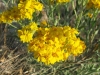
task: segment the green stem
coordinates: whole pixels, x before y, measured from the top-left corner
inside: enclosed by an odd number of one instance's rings
[[[76,20],[76,29],[78,29],[82,18],[83,12],[83,10],[79,15]]]
[[[17,27],[9,23],[10,26],[17,29]]]
[[[76,19],[78,17],[77,14],[77,13],[75,9],[74,1],[73,0],[72,4],[74,11]]]

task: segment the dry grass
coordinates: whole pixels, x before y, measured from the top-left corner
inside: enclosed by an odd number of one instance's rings
[[[0,25],[0,31],[1,29],[0,33],[1,31],[0,36],[0,75],[22,75],[26,73],[26,75],[27,75],[28,71],[27,70],[29,69],[25,69],[29,67],[27,64],[27,60],[26,62],[27,56],[27,52],[25,47],[23,46],[22,45],[20,42],[13,37],[8,37],[8,34],[10,33],[6,32],[7,33],[4,32],[5,28],[5,26],[4,25]],[[6,41],[6,44],[3,43]],[[6,33],[7,36],[5,36]],[[3,38],[7,37],[6,38],[6,39]]]

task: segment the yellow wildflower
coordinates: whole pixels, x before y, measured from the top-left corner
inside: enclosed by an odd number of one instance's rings
[[[100,0],[89,0],[87,4],[87,8],[89,9],[94,8],[100,9]]]
[[[77,56],[82,53],[83,53],[83,52],[85,49],[86,48],[85,43],[78,38],[77,39],[76,34],[78,34],[78,31],[75,29],[68,26],[60,27],[56,27],[54,26],[50,28],[40,28],[35,32],[37,33],[36,36],[37,37],[35,37],[31,40],[29,44],[28,49],[31,52],[33,52],[34,56],[37,60],[46,64],[46,65],[53,64],[57,62],[58,62],[62,61],[67,60],[70,55]]]
[[[71,1],[69,0],[50,0],[50,4],[54,4],[54,2],[59,3],[63,3]]]
[[[28,41],[32,40],[32,36],[34,35],[27,30],[18,30],[18,36],[19,36],[21,41],[24,43],[25,42],[30,42]]]
[[[93,14],[91,13],[87,13],[88,17],[91,18],[92,18]]]
[[[47,21],[43,20],[45,21],[41,21],[41,25],[40,23],[41,27],[47,26]]]
[[[58,3],[69,2],[71,0],[56,0]]]
[[[0,14],[0,19],[1,17],[0,22],[8,23],[6,22],[9,22],[10,23],[15,20],[18,20],[28,18],[26,19],[31,19],[34,17],[32,16],[35,11],[41,11],[43,7],[43,4],[35,0],[20,0],[20,3],[19,1],[18,6],[13,6],[15,7],[8,9],[10,10],[7,10]]]
[[[44,5],[39,2],[35,0],[27,0],[25,1],[21,1],[18,5],[18,9],[20,10],[21,18],[24,19],[25,18],[32,19],[32,14],[36,11],[41,11],[43,7],[43,6]]]
[[[23,43],[28,42],[30,42],[32,39],[33,35],[37,29],[37,24],[34,22],[30,23],[29,25],[25,26],[20,30],[18,30],[18,36]]]

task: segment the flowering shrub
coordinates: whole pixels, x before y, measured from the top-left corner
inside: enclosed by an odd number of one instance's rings
[[[79,20],[77,19],[78,23],[77,21],[76,26],[77,24],[76,28],[71,28],[71,26],[63,25],[49,25],[50,21],[47,17],[46,13],[43,12],[45,12],[43,8],[44,7],[42,3],[41,3],[37,0],[19,0],[19,1],[18,5],[13,7],[8,10],[5,11],[0,14],[0,22],[7,23],[12,23],[14,21],[21,22],[26,19],[28,19],[30,23],[27,25],[21,24],[23,25],[21,29],[18,29],[17,34],[18,32],[18,36],[21,42],[26,43],[28,47],[28,51],[32,52],[35,59],[37,59],[37,61],[45,63],[47,65],[53,64],[57,62],[68,60],[68,57],[73,56],[75,57],[83,53],[86,47],[85,42],[83,41],[78,37],[79,33],[78,26],[80,22],[80,17]],[[40,24],[39,21],[40,20],[34,20],[34,16],[37,17],[37,16],[33,14],[38,11],[42,11],[42,16],[46,16],[44,17],[46,18],[42,17]],[[52,1],[58,3],[66,3],[71,1],[69,0],[59,0],[53,1],[55,0],[50,0],[52,3]],[[93,1],[89,0],[89,3],[87,5],[88,8],[92,7],[91,5],[91,1],[95,7],[95,1]],[[52,13],[55,8],[52,11],[50,15],[54,16],[52,15],[55,15]],[[88,14],[91,18],[93,16],[89,14]],[[51,9],[53,6],[54,5],[50,5]],[[75,14],[76,18],[77,18],[77,14]],[[59,15],[59,11],[57,14]],[[96,2],[97,5],[98,5],[97,3],[99,2]],[[98,7],[100,6],[97,6],[95,8]],[[76,12],[75,9],[74,11]]]
[[[7,74],[8,75],[32,75],[76,75],[74,74],[81,75],[99,75],[100,73],[100,64],[99,66],[100,58],[100,0],[1,0],[0,3],[0,54],[1,58],[0,59],[0,73],[3,75]],[[4,66],[5,67],[8,66],[8,68],[4,70]],[[8,61],[11,57],[11,60],[6,62],[7,59]],[[2,41],[4,44],[4,46],[2,46]],[[6,44],[7,48],[4,48]],[[6,73],[1,73],[4,71]],[[6,64],[6,63],[10,63],[11,64]],[[12,49],[10,50],[7,49]],[[8,55],[5,54],[10,54]]]

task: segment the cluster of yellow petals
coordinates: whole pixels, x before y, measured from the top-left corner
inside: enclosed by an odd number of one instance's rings
[[[87,13],[87,16],[90,18],[94,17],[93,16],[93,14],[91,13]]]
[[[62,61],[67,60],[70,55],[77,56],[82,53],[83,53],[83,52],[85,49],[86,48],[85,43],[75,36],[79,34],[77,30],[68,26],[61,27],[57,26],[59,27],[52,26],[54,27],[46,28],[40,28],[42,27],[38,28],[38,31],[37,29],[36,34],[34,38],[29,42],[28,49],[31,52],[33,52],[34,56],[37,60],[46,64],[46,65],[53,64],[56,62],[58,62]]]
[[[87,6],[88,9],[93,8],[95,8],[100,9],[100,0],[89,0]]]
[[[69,2],[71,0],[56,0],[57,3]]]
[[[25,18],[32,19],[33,15],[32,17],[33,12],[37,11],[36,10],[40,11],[44,8],[43,7],[42,3],[39,2],[35,0],[27,0],[25,1],[20,1],[19,5],[18,3],[18,9],[21,11],[19,11],[22,19]]]
[[[29,25],[25,26],[20,30],[18,30],[18,36],[23,43],[27,42],[27,43],[31,41],[33,37],[33,35],[38,28],[37,29],[37,24],[35,22],[31,22]]]
[[[36,11],[41,11],[43,7],[43,4],[39,2],[36,0],[20,0],[20,3],[19,1],[18,6],[16,6],[10,9],[5,11],[1,14],[0,15],[0,22],[8,23],[6,22],[10,23],[15,20],[26,19],[24,18],[31,19],[32,19],[33,16],[31,15]]]
[[[5,11],[0,14],[0,22],[7,23],[11,23],[11,22],[16,20],[20,20],[20,16],[18,8],[16,6],[11,9]]]
[[[50,0],[50,3],[53,4],[54,2],[57,3],[66,3],[70,1],[71,0]]]

